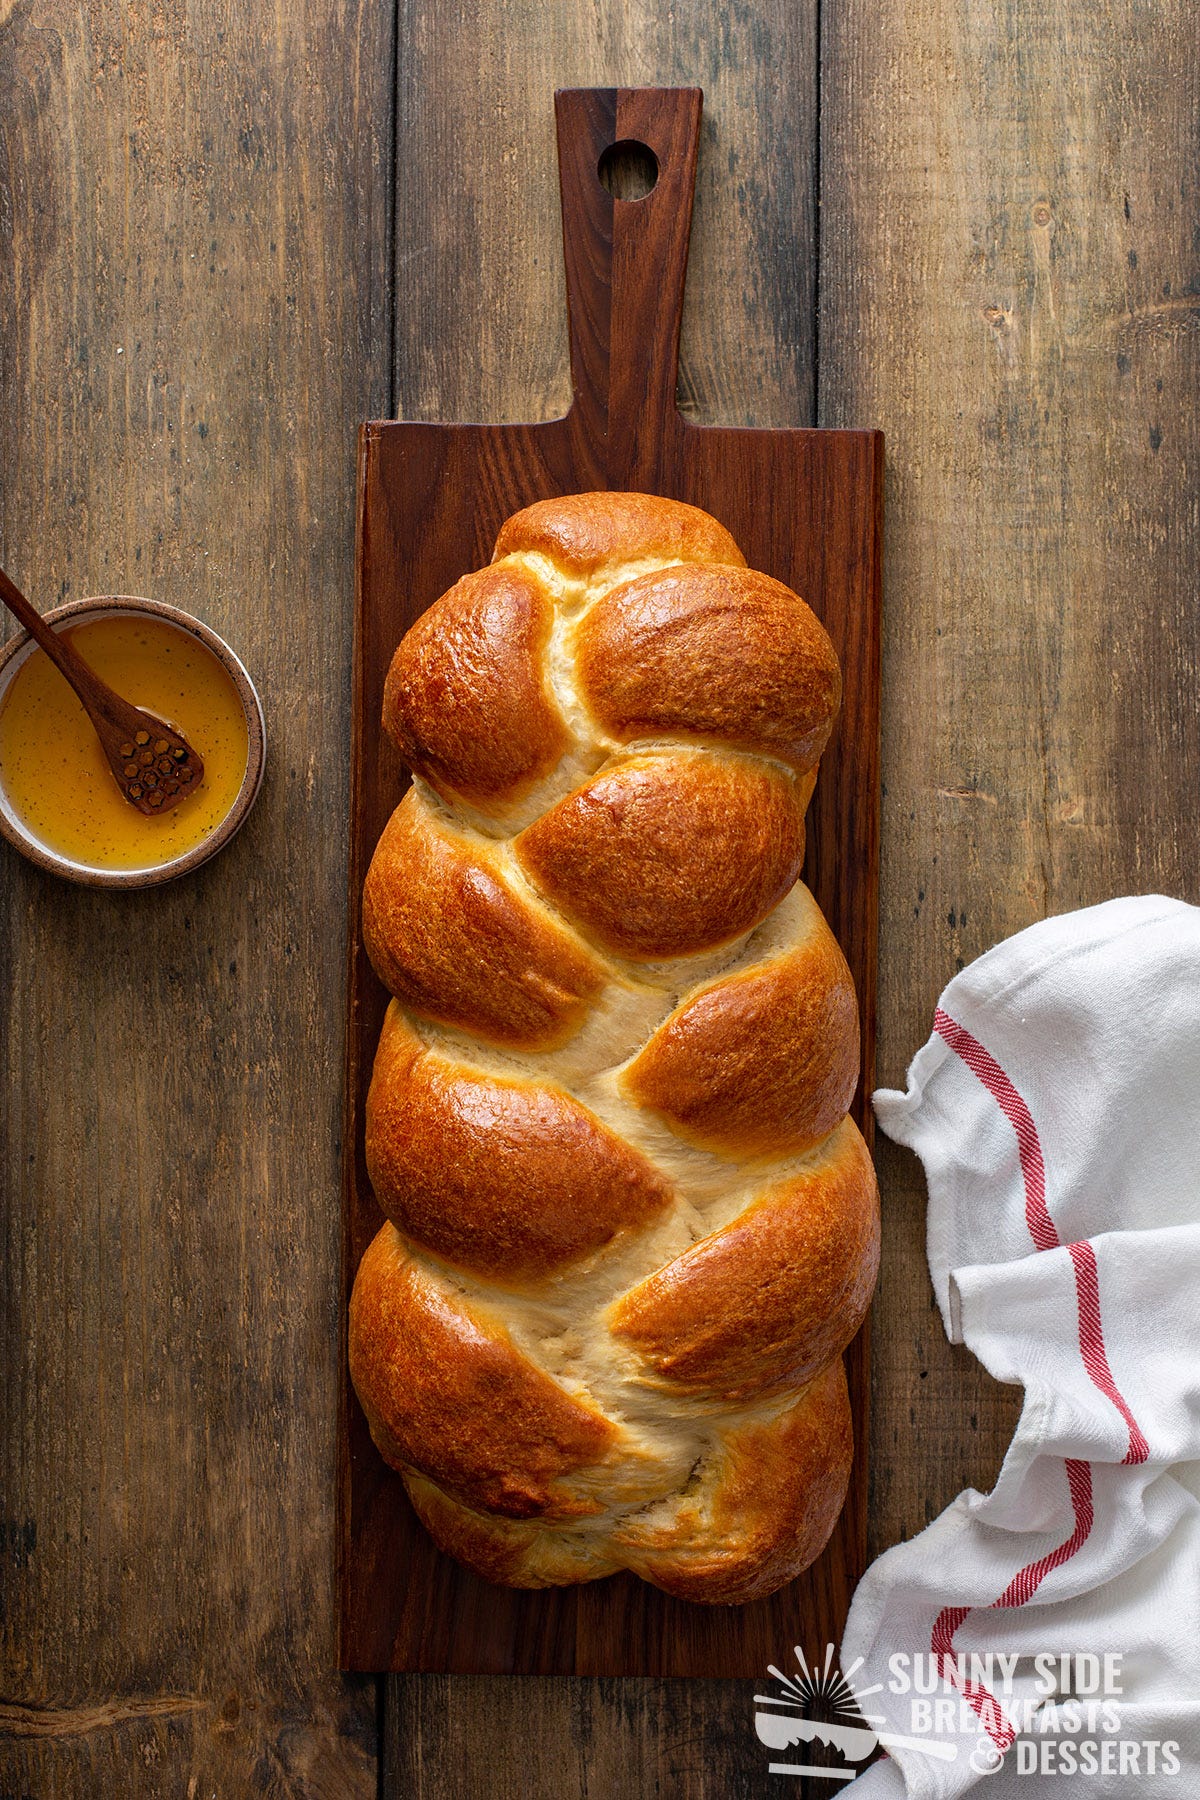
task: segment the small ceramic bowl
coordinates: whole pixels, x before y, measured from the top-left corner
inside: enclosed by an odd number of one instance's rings
[[[206,624],[173,606],[138,596],[91,597],[65,604],[43,615],[55,627],[115,615],[130,614],[160,619],[191,635],[218,661],[232,682],[240,700],[247,730],[248,752],[245,775],[231,807],[200,842],[172,860],[143,868],[104,869],[76,861],[46,845],[23,823],[0,783],[0,833],[33,863],[50,872],[77,883],[98,888],[141,888],[162,884],[187,873],[209,860],[231,840],[247,817],[262,783],[266,749],[265,724],[260,697],[245,667],[229,645]],[[27,632],[21,632],[0,650],[0,707],[21,665],[38,648]]]

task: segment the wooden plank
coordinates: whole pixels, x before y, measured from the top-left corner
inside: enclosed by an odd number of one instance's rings
[[[1193,7],[1177,2],[1149,13],[1129,0],[962,7],[943,0],[886,9],[855,0],[824,11],[820,422],[879,425],[887,432],[889,467],[885,618],[883,885],[880,975],[880,1080],[902,1086],[905,1063],[929,1031],[935,997],[956,967],[1036,918],[1125,892],[1165,890],[1200,899],[1200,869],[1192,820],[1200,763],[1195,505],[1200,318],[1195,246],[1200,217],[1195,170],[1199,88]],[[967,1482],[990,1487],[1019,1402],[946,1342],[926,1298],[923,1183],[913,1158],[889,1148],[880,1160],[885,1194],[885,1267],[875,1311],[876,1547],[921,1528]]]
[[[749,1674],[769,1661],[781,1640],[806,1643],[815,1656],[840,1630],[865,1543],[866,1343],[858,1343],[850,1365],[860,1436],[857,1474],[836,1536],[811,1573],[771,1600],[736,1609],[688,1606],[628,1577],[564,1592],[514,1593],[479,1582],[438,1553],[411,1516],[400,1483],[374,1452],[356,1401],[347,1389],[343,1532],[344,1656],[348,1666],[579,1673]],[[729,525],[751,561],[808,595],[831,633],[845,672],[842,720],[825,755],[811,812],[805,877],[842,943],[862,995],[864,1058],[871,1058],[875,888],[874,818],[877,801],[877,480],[880,446],[872,433],[730,432],[681,427],[679,443],[661,466],[653,488],[702,504]],[[379,730],[383,682],[394,646],[408,623],[464,570],[484,562],[506,514],[532,498],[573,489],[563,423],[533,427],[369,426],[365,444],[362,589],[356,659],[356,772],[351,888],[357,894],[376,841],[403,788],[397,757]],[[363,1107],[386,996],[357,941],[352,960],[348,1089],[347,1284],[380,1221],[361,1150]],[[775,497],[770,516],[757,509],[757,496],[770,483]],[[871,1126],[860,1095],[855,1114],[868,1134]]]
[[[880,1079],[898,1083],[952,968],[1045,909],[1153,886],[1198,898],[1194,843],[1185,826],[1197,782],[1194,519],[1184,469],[1195,466],[1195,184],[1197,99],[1191,9],[1177,0],[1153,17],[1129,4],[955,8],[946,0],[880,9],[856,1],[823,11],[822,424],[883,427],[888,436]],[[763,1768],[736,1684],[502,1682],[413,1676],[387,1682],[385,1791],[430,1800],[490,1800],[507,1767],[529,1768],[529,1793],[600,1794],[607,1768],[631,1791],[716,1796],[762,1791]],[[458,269],[472,303],[460,321],[428,275],[426,316],[439,320],[438,395],[401,337],[400,410],[409,416],[518,416],[527,381],[515,359],[541,356],[558,381],[548,413],[565,403],[565,344],[552,344],[554,294],[541,261],[506,262],[495,253],[530,241],[538,84],[630,75],[566,29],[506,33],[504,58],[484,57],[499,15],[477,3],[463,19],[433,22],[405,55],[414,87],[435,50],[453,78],[428,104],[444,144],[496,142],[505,185],[481,239],[491,250]],[[964,1352],[949,1350],[930,1302],[923,1248],[924,1188],[914,1159],[878,1141],[886,1219],[883,1275],[875,1310],[871,1550],[915,1532],[965,1484],[992,1485],[1019,1396],[990,1382]],[[788,407],[790,359],[769,345],[769,289],[797,242],[786,215],[753,280],[728,283],[725,380],[692,379],[716,289],[685,316],[683,388],[703,394],[700,417],[752,420],[771,391]],[[1089,327],[1064,348],[1045,439],[1045,322],[1045,236],[1034,237],[1026,199],[1044,154],[1056,223],[1051,263]],[[744,167],[762,172],[781,124],[799,134],[802,116],[734,78],[718,129],[739,133]],[[711,78],[686,56],[685,33],[706,29],[696,13],[632,69],[638,79],[702,79],[715,116]],[[1068,712],[1016,676],[1051,667],[1055,635],[1071,663]],[[529,323],[480,368],[469,347],[478,314]],[[754,9],[768,64],[783,68],[789,49],[773,4]],[[414,193],[406,215],[402,182],[398,263],[433,202]],[[1049,792],[1042,778],[1042,716],[1050,722]],[[726,26],[743,48],[750,25],[726,13]],[[623,8],[623,33],[656,29]]]
[[[1195,651],[1189,597],[1195,592],[1185,468],[1196,447],[1186,398],[1194,392],[1195,71],[1189,66],[1192,31],[1186,6],[1171,4],[1154,22],[1127,6],[1059,6],[1052,19],[1024,5],[960,15],[948,6],[827,9],[822,422],[882,425],[890,432],[887,693],[914,697],[886,710],[885,915],[881,1076],[898,1079],[924,1029],[946,962],[972,954],[1037,911],[1040,871],[1027,853],[1007,859],[1010,840],[1043,831],[1053,852],[1044,889],[1050,905],[1134,887],[1196,892],[1194,852],[1179,827],[1195,788]],[[602,16],[556,9],[523,27],[520,13],[406,6],[403,92],[411,107],[401,134],[401,232],[396,243],[411,320],[402,320],[398,410],[405,416],[518,417],[531,393],[544,391],[546,417],[566,404],[557,272],[531,259],[514,219],[544,216],[530,184],[543,170],[553,206],[549,129],[529,121],[556,82],[619,79],[702,80],[719,151],[734,151],[730,170],[717,150],[703,159],[685,330],[682,390],[701,418],[735,422],[804,423],[811,369],[802,302],[812,270],[792,181],[804,188],[812,152],[805,136],[813,65],[807,7],[800,19],[774,2],[724,17],[719,31],[705,17],[630,5]],[[64,8],[0,8],[6,189],[21,197],[0,222],[0,377],[7,398],[32,336],[39,380],[31,392],[39,407],[4,407],[0,545],[16,571],[36,587],[17,542],[37,541],[58,566],[76,554],[72,591],[118,583],[120,569],[79,568],[79,544],[99,558],[141,542],[152,555],[161,510],[168,514],[160,572],[196,579],[202,548],[189,525],[196,505],[194,482],[186,515],[168,502],[168,412],[176,379],[132,395],[150,430],[119,477],[123,517],[106,518],[71,468],[114,455],[88,435],[107,421],[112,358],[89,374],[68,355],[67,312],[90,318],[96,274],[118,282],[129,264],[136,307],[149,314],[165,286],[171,322],[191,302],[170,292],[191,261],[188,241],[153,250],[112,197],[125,191],[117,9],[88,18],[94,34],[98,95],[78,73],[83,27]],[[920,1181],[900,1153],[885,1150],[880,1164],[889,1212],[881,1302],[877,1305],[876,1502],[871,1516],[875,1547],[916,1528],[967,1479],[990,1483],[1004,1431],[993,1413],[978,1412],[979,1437],[970,1430],[977,1370],[941,1347],[940,1329],[926,1312]],[[560,1684],[580,1710],[557,1792],[584,1793],[588,1769],[640,1772],[643,1791],[739,1792],[726,1777],[725,1741],[744,1746],[759,1791],[763,1772],[740,1707],[720,1683]],[[468,1683],[462,1706],[445,1710],[443,1684],[430,1676],[390,1682],[389,1743],[421,1744],[419,1779],[407,1792],[490,1795],[488,1770],[542,1757],[543,1743],[561,1741],[539,1725],[542,1683]],[[1029,175],[1031,139],[1050,135],[1057,196],[1053,265],[1073,267],[1072,303],[1092,317],[1098,335],[1075,334],[1056,403],[1061,449],[1037,441],[1035,389],[1025,357],[1035,311],[1027,287],[1034,239],[1013,202]],[[1037,752],[1029,752],[988,694],[989,658],[1003,655],[1015,707],[1013,621],[1028,622],[1040,655],[1064,595],[1065,638],[1072,657],[1082,656],[1103,704],[1054,719],[1051,806],[1038,796]],[[156,1780],[166,1790],[175,1765],[133,1707],[110,1759],[23,1739],[6,1783],[32,1792],[123,1792]],[[274,120],[264,154],[278,156],[279,98],[264,98],[258,31],[189,27],[206,57],[210,120],[231,106],[242,131],[266,104]],[[160,137],[182,129],[181,25],[136,7],[122,9],[146,41],[125,50]],[[31,1059],[41,1032],[45,1067],[77,1083],[88,1065],[79,1028],[50,1009],[5,1017]],[[181,203],[234,180],[240,199],[252,191],[227,119],[215,159],[192,162],[192,198],[162,192],[166,159],[159,153],[159,199],[139,216],[162,231]],[[343,580],[340,558],[306,560],[285,532],[270,532],[278,566],[309,592]],[[43,1272],[46,1316],[32,1350],[7,1359],[8,1401],[62,1332],[53,1271]],[[241,443],[286,453],[292,400],[281,382],[283,425],[253,416],[229,374]],[[307,66],[290,70],[306,106],[287,111],[300,144],[325,113],[328,59],[314,95]],[[46,978],[74,983],[94,1038],[97,987],[81,958],[61,954]],[[80,256],[48,257],[60,286],[43,298],[35,265],[67,213]],[[461,258],[444,286],[423,223],[444,212]],[[103,100],[107,173],[97,192],[83,138],[88,109]],[[464,162],[497,185],[457,216],[449,173]],[[972,778],[986,760],[998,771],[1009,824],[991,820],[989,800],[970,801]],[[94,1379],[81,1401],[59,1391],[68,1341],[43,1385],[77,1423],[92,1423]],[[1040,564],[1048,521],[1092,584],[1051,580],[1063,552]],[[83,1520],[86,1494],[97,1492],[95,1454],[75,1450],[78,1487],[60,1501]],[[358,265],[334,268],[322,254],[329,305],[354,305]],[[309,916],[305,948],[330,957],[341,898],[328,883],[328,934]],[[47,891],[22,885],[16,907],[21,955]],[[198,341],[210,367],[225,321],[209,293]],[[961,728],[943,796],[936,789],[953,709],[977,714]],[[85,1632],[79,1667],[96,1646],[95,1576],[82,1604],[72,1591]],[[1002,353],[1010,311],[1018,343],[1009,388],[986,359]],[[234,596],[191,602],[237,636]],[[301,638],[301,680],[325,669],[329,647]],[[315,499],[338,506],[344,451],[322,463],[328,485]],[[69,1196],[77,1191],[75,1172],[60,1146],[58,1167],[41,1181]],[[19,1518],[5,1536],[13,1567],[28,1553],[29,1533]],[[35,139],[52,130],[54,181],[29,183],[47,162]],[[135,1655],[115,1612],[109,1662]],[[1011,292],[981,295],[988,268],[1009,272]],[[21,1205],[13,1245],[31,1256],[32,1227]],[[225,518],[231,485],[220,486],[203,519]],[[266,587],[250,558],[237,565],[253,596]],[[364,117],[358,146],[365,166],[377,150]],[[367,84],[387,64],[365,50],[360,59]],[[302,1118],[300,1139],[318,1149],[314,1167],[332,1167]],[[278,169],[256,177],[289,204]],[[100,1010],[102,1050],[113,1048],[116,1026]],[[247,1716],[223,1740],[241,1757]],[[46,1604],[65,1608],[68,1582],[47,1589]],[[955,547],[983,531],[991,554]],[[44,1658],[27,1630],[22,1651],[29,1665]],[[287,34],[264,19],[261,40],[271,46]],[[280,1782],[269,1759],[252,1791]],[[331,168],[355,145],[344,138],[331,146]],[[976,307],[999,314],[972,336]],[[475,351],[481,322],[493,345],[482,360]],[[981,261],[964,220],[981,221]],[[346,418],[375,409],[375,400],[347,404]],[[337,387],[354,369],[320,370]],[[303,813],[288,800],[288,824],[303,827]],[[70,901],[65,925],[85,927]],[[1111,632],[1115,655],[1106,661],[1102,634]],[[306,1056],[316,1052],[316,1032],[306,1032]],[[913,721],[934,721],[937,730],[919,731]]]
[[[557,101],[575,400],[564,418],[532,426],[369,425],[364,435],[356,676],[353,906],[376,841],[402,790],[402,771],[379,726],[384,678],[396,643],[414,617],[467,569],[485,563],[502,519],[534,498],[598,486],[645,488],[702,504],[732,529],[752,565],[786,580],[809,599],[831,633],[844,669],[843,710],[811,810],[806,877],[848,955],[863,1000],[865,1092],[871,1085],[876,887],[879,440],[871,433],[699,429],[675,409],[675,356],[699,107],[696,89],[567,91]],[[484,1671],[749,1675],[766,1666],[781,1641],[805,1643],[816,1657],[839,1632],[865,1544],[865,1342],[850,1360],[860,1437],[857,1473],[842,1521],[814,1570],[767,1603],[736,1609],[687,1606],[629,1578],[566,1591],[519,1593],[486,1586],[438,1554],[413,1520],[399,1481],[373,1452],[357,1402],[347,1388],[343,1496],[343,1654],[349,1667]],[[380,1221],[362,1156],[362,1112],[385,996],[358,945],[351,966],[347,1139],[347,1285]],[[642,140],[658,155],[658,185],[639,205],[613,201],[594,173],[607,145]]]
[[[755,6],[668,8],[637,0],[596,9],[465,0],[451,10],[422,0],[400,0],[397,116],[395,417],[428,421],[553,419],[564,414],[571,398],[552,92],[561,87],[618,84],[699,85],[705,97],[681,348],[680,399],[684,413],[708,423],[786,427],[813,425],[817,47],[817,0],[756,0]]]
[[[331,1478],[336,1381],[338,1107],[354,436],[358,419],[389,404],[390,262],[387,203],[392,37],[388,10],[317,0],[247,9],[30,2],[0,8],[0,557],[40,605],[89,592],[144,591],[196,611],[229,637],[262,683],[270,734],[268,784],[244,833],[220,859],[177,887],[138,895],[76,891],[0,852],[4,1120],[3,1645],[0,1792],[44,1797],[376,1793],[375,1685],[334,1675]]]
[[[706,95],[680,353],[679,401],[688,416],[707,424],[785,426],[813,424],[817,37],[815,0],[762,0],[752,9],[668,9],[632,0],[598,14],[575,8],[499,9],[493,0],[471,0],[452,12],[405,0],[400,8],[396,213],[397,316],[394,411],[402,419],[507,419],[559,416],[570,396],[554,131],[546,100],[557,86],[615,81],[696,82]],[[738,1756],[761,1783],[761,1761],[727,1683],[456,1680],[448,1685],[464,1702],[449,1709],[440,1677],[390,1677],[383,1789],[389,1795],[489,1795],[489,1770],[554,1756],[559,1795],[583,1795],[589,1766],[643,1772],[617,1778],[630,1792],[672,1791],[678,1769],[690,1765],[697,1795],[733,1795],[727,1774]],[[551,1694],[579,1708],[581,1748],[541,1720]],[[714,1741],[728,1736],[740,1750],[719,1758]],[[676,1723],[665,1743],[656,1722],[669,1714]]]
[[[676,1800],[760,1800],[778,1783],[767,1771],[768,1756],[754,1734],[753,1693],[763,1683],[751,1681],[523,1678],[417,1675],[389,1678],[381,1741],[386,1794],[432,1800],[561,1800],[563,1794],[605,1800],[625,1794]],[[817,1783],[789,1782],[778,1786],[796,1800]],[[840,1791],[825,1781],[821,1793]]]

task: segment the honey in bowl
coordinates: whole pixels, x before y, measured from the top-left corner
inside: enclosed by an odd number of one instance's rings
[[[215,655],[194,635],[155,616],[130,611],[91,618],[69,628],[71,642],[92,668],[124,698],[156,715],[189,740],[204,761],[204,777],[196,791],[163,815],[142,815],[119,791],[88,715],[66,681],[42,651],[36,648],[18,668],[0,705],[0,784],[13,811],[45,848],[91,869],[113,871],[152,869],[173,861],[205,841],[233,808],[246,773],[250,745],[245,715],[236,686]]]

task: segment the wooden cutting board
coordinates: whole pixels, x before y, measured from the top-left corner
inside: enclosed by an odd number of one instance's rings
[[[358,927],[362,881],[377,839],[406,785],[404,771],[379,726],[384,678],[395,646],[412,621],[462,574],[488,562],[499,525],[513,511],[539,498],[589,489],[637,489],[679,498],[708,510],[730,530],[751,564],[797,589],[826,624],[842,662],[845,701],[810,807],[805,876],[848,957],[862,1005],[863,1078],[854,1115],[870,1140],[877,923],[880,582],[882,439],[877,432],[712,428],[691,426],[676,409],[677,354],[702,99],[700,89],[563,90],[556,100],[573,395],[566,417],[534,425],[368,423],[361,432],[353,728],[339,1502],[340,1666],[360,1670],[679,1676],[757,1676],[800,1644],[811,1661],[839,1636],[865,1553],[868,1362],[865,1329],[846,1354],[856,1429],[856,1462],[846,1509],[827,1549],[805,1576],[769,1600],[739,1609],[680,1603],[628,1574],[576,1588],[523,1592],[489,1586],[438,1552],[410,1511],[400,1480],[378,1458],[346,1374],[345,1317],[352,1274],[381,1221],[363,1164],[363,1107],[386,998],[363,953]],[[612,144],[647,145],[657,160],[657,185],[640,200],[614,198],[597,175],[601,157]]]

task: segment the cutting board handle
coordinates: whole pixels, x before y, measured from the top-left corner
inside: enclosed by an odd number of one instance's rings
[[[655,489],[664,453],[683,427],[675,402],[679,338],[702,103],[701,88],[646,88],[559,89],[555,97],[573,392],[569,417],[581,461],[594,470],[596,487]],[[612,145],[644,145],[657,161],[657,181],[641,199],[616,198],[600,177],[601,160]]]

